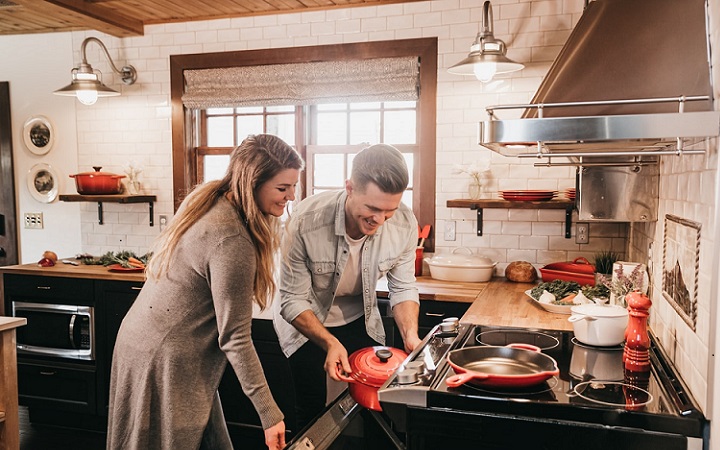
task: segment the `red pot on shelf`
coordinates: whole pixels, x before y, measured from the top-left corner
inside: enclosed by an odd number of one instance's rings
[[[378,398],[378,390],[396,370],[408,356],[404,351],[396,348],[380,346],[375,346],[358,350],[349,356],[349,362],[353,371],[349,377],[341,377],[349,383],[349,391],[352,397],[357,403],[366,408],[377,411],[382,411]]]
[[[68,175],[75,180],[77,192],[82,195],[102,195],[119,194],[122,190],[122,185],[121,180],[126,175],[119,175],[100,171],[101,167],[97,166],[93,166],[94,172],[86,172],[72,175]]]

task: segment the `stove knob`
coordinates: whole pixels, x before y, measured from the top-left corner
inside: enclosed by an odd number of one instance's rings
[[[426,369],[426,366],[424,362],[419,360],[417,361],[412,361],[407,363],[406,368],[414,370],[420,375],[424,373]]]
[[[450,317],[443,320],[440,325],[440,328],[442,332],[455,332],[458,330],[459,324],[459,319],[455,317]]]
[[[399,384],[412,384],[418,382],[419,378],[417,369],[407,367],[403,370],[398,372],[397,376],[397,380]]]

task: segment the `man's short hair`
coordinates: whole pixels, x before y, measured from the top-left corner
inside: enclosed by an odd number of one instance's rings
[[[376,144],[365,148],[358,153],[353,160],[352,166],[351,179],[357,188],[364,192],[368,182],[372,182],[379,187],[382,192],[394,194],[404,192],[408,185],[409,181],[408,169],[402,153],[393,146],[385,144]]]

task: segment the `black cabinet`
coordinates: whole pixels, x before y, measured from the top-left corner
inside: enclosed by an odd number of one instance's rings
[[[294,407],[295,403],[295,394],[292,376],[288,362],[281,349],[271,320],[255,319],[252,322],[252,339],[273,397],[284,415],[288,441],[297,430]],[[264,441],[264,435],[259,418],[251,402],[243,393],[239,382],[229,363],[220,385],[219,391],[228,428],[235,448],[259,449],[266,448]]]
[[[97,288],[96,295],[98,299],[97,306],[100,330],[98,338],[98,368],[98,381],[99,403],[98,413],[102,416],[107,417],[109,404],[109,384],[113,353],[117,335],[122,321],[137,297],[144,283],[138,282],[114,281],[103,280],[97,282]]]
[[[419,319],[419,336],[422,338],[428,334],[434,326],[442,322],[445,318],[454,317],[458,318],[462,317],[469,308],[472,303],[448,302],[429,300],[421,300],[420,304]]]

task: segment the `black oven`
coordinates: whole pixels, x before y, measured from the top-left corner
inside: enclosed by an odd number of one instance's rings
[[[12,301],[10,304],[12,316],[27,318],[27,325],[17,329],[17,350],[19,354],[40,355],[79,360],[88,360],[93,361],[95,357],[95,341],[94,308],[90,306],[45,303],[24,301]]]
[[[622,346],[607,348],[588,347],[578,342],[570,331],[528,329],[461,324],[457,331],[449,333],[436,327],[379,390],[379,399],[384,410],[407,438],[407,449],[447,447],[495,449],[594,449],[635,450],[642,448],[699,450],[708,448],[709,424],[675,370],[651,335],[651,371],[639,373],[624,370]],[[452,389],[444,380],[455,373],[447,361],[447,353],[455,349],[483,345],[505,346],[512,343],[532,344],[557,361],[560,374],[532,387],[489,388],[471,382]]]

